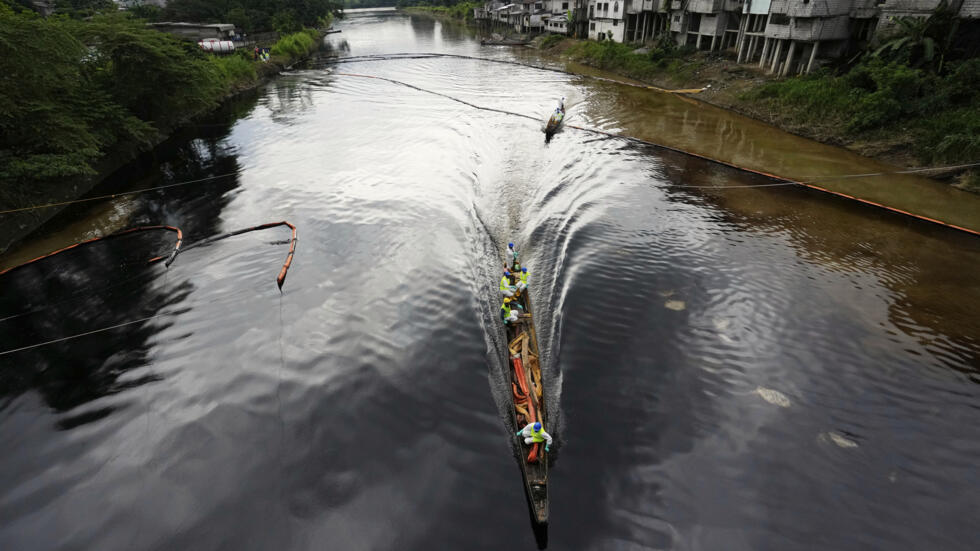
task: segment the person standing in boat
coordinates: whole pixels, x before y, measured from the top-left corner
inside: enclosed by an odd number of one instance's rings
[[[508,298],[513,297],[517,287],[511,284],[510,275],[511,277],[511,271],[505,271],[500,282],[499,289],[502,295]]]
[[[521,271],[519,275],[519,279],[515,286],[518,293],[523,292],[527,288],[527,284],[528,274],[527,268],[521,268]]]
[[[514,243],[508,243],[508,249],[506,255],[506,266],[510,269],[519,270],[518,253],[514,248]]]
[[[525,444],[530,445],[534,443],[546,442],[545,449],[546,452],[550,451],[550,446],[553,442],[553,438],[544,430],[542,424],[539,422],[534,422],[527,425],[522,429],[516,433],[519,436],[523,436]]]
[[[523,308],[518,303],[514,302],[513,303],[517,308],[511,308],[512,299],[504,297],[500,312],[501,317],[505,324],[518,321],[520,317],[519,309]]]

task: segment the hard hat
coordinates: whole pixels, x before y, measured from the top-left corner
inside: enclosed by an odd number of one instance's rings
[[[527,268],[525,266],[523,269],[522,267],[522,272],[527,272]]]
[[[510,271],[506,270],[505,269],[504,274],[505,276],[509,276],[511,275]]]
[[[508,244],[509,248],[513,248],[514,244],[512,242]]]
[[[508,303],[512,300],[509,298],[504,298],[503,301],[504,303]]]
[[[534,426],[534,430],[538,431],[541,430],[542,426],[540,422],[535,422]]]

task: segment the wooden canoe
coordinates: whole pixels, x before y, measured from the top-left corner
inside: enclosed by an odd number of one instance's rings
[[[523,315],[519,321],[507,324],[506,330],[508,346],[507,355],[511,388],[512,414],[515,424],[515,432],[532,422],[541,421],[545,431],[549,430],[542,380],[540,360],[529,295],[526,288],[516,300],[523,308]],[[548,464],[544,443],[527,445],[521,437],[514,435],[517,440],[518,458],[533,519],[537,524],[546,524],[548,520]]]

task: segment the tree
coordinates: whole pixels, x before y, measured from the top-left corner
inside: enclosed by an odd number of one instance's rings
[[[32,14],[21,14],[0,10],[0,97],[5,98],[0,104],[0,180],[11,182],[80,175],[92,172],[89,163],[98,157],[104,148],[122,138],[137,141],[144,140],[153,132],[149,126],[135,118],[97,85],[98,68],[85,46],[72,32],[75,22],[55,18],[42,19]]]
[[[77,34],[91,51],[92,62],[100,66],[99,83],[104,90],[110,90],[115,101],[143,120],[155,122],[158,127],[169,125],[183,116],[197,112],[215,104],[220,93],[220,78],[214,73],[215,68],[195,44],[178,40],[171,35],[146,28],[141,22],[118,16],[99,16],[77,26]]]
[[[935,69],[937,73],[942,71],[944,61],[959,23],[958,10],[950,8],[947,0],[942,0],[928,17],[924,18],[909,16],[892,18],[897,27],[874,52],[872,56],[891,61],[898,61],[917,68]]]

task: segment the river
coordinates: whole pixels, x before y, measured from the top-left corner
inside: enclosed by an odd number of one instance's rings
[[[90,244],[1,276],[0,351],[53,342],[0,356],[0,549],[534,549],[536,544],[511,443],[495,278],[507,241],[514,241],[529,269],[550,412],[560,412],[547,428],[558,440],[550,479],[551,521],[547,536],[552,549],[974,549],[980,505],[980,241],[971,236],[796,188],[759,186],[770,180],[658,148],[566,128],[545,145],[540,123],[562,94],[568,98],[570,124],[630,134],[629,105],[656,117],[647,127],[686,136],[710,123],[707,107],[660,94],[526,67],[449,57],[331,63],[337,57],[428,51],[527,62],[528,55],[504,48],[482,48],[469,30],[423,17],[373,11],[342,20],[321,56],[177,136],[94,191],[93,195],[182,184],[69,207],[3,260],[7,266],[75,241],[136,225],[179,225],[187,243],[265,222],[287,220],[298,226],[298,246],[281,294],[275,285],[290,235],[284,227],[237,236],[182,253],[169,268],[144,261],[173,247],[173,235],[151,232]],[[764,129],[760,144],[796,139],[795,169],[819,171],[844,152]],[[753,126],[730,119],[744,152],[753,148]],[[534,120],[472,106],[530,115]]]

